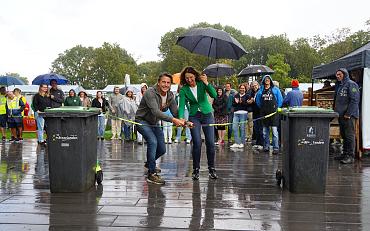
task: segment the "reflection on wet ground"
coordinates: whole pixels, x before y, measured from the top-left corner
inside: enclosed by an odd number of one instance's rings
[[[98,158],[101,162],[104,173],[103,185],[96,187],[85,193],[61,193],[51,194],[49,189],[47,148],[38,146],[35,140],[27,140],[20,144],[0,143],[1,156],[0,169],[1,190],[0,199],[0,230],[170,230],[174,229],[197,230],[320,230],[370,230],[370,161],[366,159],[351,166],[342,166],[330,158],[327,187],[325,195],[312,195],[292,194],[277,187],[275,179],[275,170],[281,166],[281,156],[274,156],[264,153],[252,152],[248,146],[245,151],[232,151],[225,147],[217,147],[217,168],[220,179],[215,181],[208,179],[205,156],[203,156],[200,182],[193,182],[190,177],[191,169],[190,145],[182,144],[168,145],[168,152],[160,161],[163,175],[167,181],[166,186],[148,185],[144,176],[145,147],[133,143],[98,141]]]

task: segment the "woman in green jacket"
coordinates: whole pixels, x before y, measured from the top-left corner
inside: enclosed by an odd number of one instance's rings
[[[208,83],[207,76],[204,74],[200,75],[193,67],[187,67],[181,72],[180,79],[180,84],[184,86],[180,90],[179,116],[180,120],[184,118],[184,114],[185,104],[188,103],[190,107],[189,110],[189,121],[193,123],[193,127],[191,130],[193,145],[192,153],[193,159],[193,169],[192,180],[199,180],[199,174],[201,154],[201,147],[202,143],[201,134],[201,128],[202,128],[205,136],[206,150],[208,163],[209,175],[210,179],[217,179],[214,160],[215,158],[214,129],[212,126],[203,126],[201,125],[214,124],[213,109],[208,100],[208,95],[214,98],[218,96],[214,88]]]
[[[64,106],[81,106],[81,103],[82,105],[80,98],[78,96],[77,97],[75,92],[72,88],[69,92],[69,96],[67,97],[66,98],[64,102]]]

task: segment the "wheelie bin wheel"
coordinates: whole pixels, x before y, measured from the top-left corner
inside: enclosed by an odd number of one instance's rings
[[[100,170],[96,172],[96,181],[98,185],[102,185],[101,184],[103,180],[103,174],[102,170]]]

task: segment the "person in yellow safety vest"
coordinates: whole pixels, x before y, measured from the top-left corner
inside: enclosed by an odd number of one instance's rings
[[[20,141],[22,133],[22,113],[25,107],[25,105],[22,100],[16,97],[12,91],[9,91],[8,93],[6,105],[6,109],[8,118],[7,123],[8,121],[8,127],[10,128],[11,132],[11,137],[10,141],[14,141],[16,142]],[[17,134],[17,129],[20,131],[18,137]]]
[[[6,102],[6,88],[4,87],[0,87],[0,128],[2,135],[2,142],[5,142],[6,140],[6,125],[7,119]]]
[[[27,116],[28,116],[29,110],[29,104],[27,102],[26,97],[21,95],[21,90],[19,88],[15,88],[13,91],[14,95],[18,98],[21,99],[25,106],[24,111],[22,111],[22,117]],[[22,132],[24,129],[23,122],[23,118],[22,121],[22,129],[20,130],[17,129],[17,136],[21,137],[18,139],[23,140],[22,135],[23,135]]]

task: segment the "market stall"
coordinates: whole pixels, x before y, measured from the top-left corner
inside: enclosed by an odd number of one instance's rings
[[[355,81],[359,85],[360,89],[361,96],[360,105],[360,119],[358,123],[356,135],[357,145],[359,157],[361,157],[361,150],[370,150],[370,108],[365,105],[370,103],[370,90],[365,91],[362,89],[370,89],[370,42],[369,42],[361,47],[328,64],[321,65],[313,68],[312,76],[312,80],[323,79],[336,79],[335,72],[340,68],[345,68],[349,71],[351,79]],[[332,101],[334,92],[329,93],[325,91],[321,91]],[[321,100],[317,101],[317,95],[316,98],[316,104]]]

